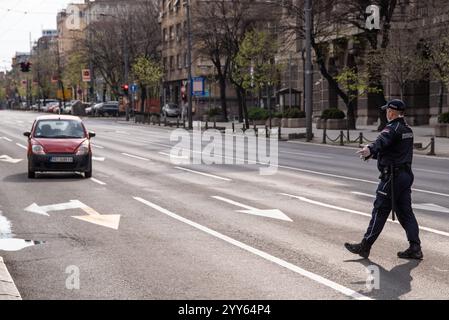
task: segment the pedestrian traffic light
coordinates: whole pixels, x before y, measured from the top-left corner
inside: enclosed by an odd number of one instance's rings
[[[21,71],[24,72],[30,72],[31,64],[30,62],[22,62],[20,63]]]
[[[128,95],[129,90],[129,86],[128,84],[124,84],[123,86],[122,84],[122,88],[124,95]]]

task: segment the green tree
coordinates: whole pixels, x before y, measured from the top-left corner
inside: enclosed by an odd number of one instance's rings
[[[256,93],[260,94],[263,89],[269,87],[274,86],[278,81],[279,77],[280,65],[277,65],[274,60],[278,49],[277,43],[273,37],[266,32],[253,30],[246,33],[241,45],[238,53],[235,59],[234,67],[232,71],[232,76],[235,81],[241,84],[244,89]],[[245,104],[244,111],[247,127],[249,126],[248,119],[248,112]]]
[[[83,87],[82,76],[82,70],[85,69],[88,63],[87,56],[80,51],[75,51],[70,54],[67,60],[67,63],[64,68],[63,73],[63,80],[67,87],[78,88]]]
[[[358,97],[363,95],[367,93],[378,93],[379,89],[375,86],[369,83],[368,74],[362,72],[358,72],[356,67],[344,67],[340,73],[336,76],[334,78],[338,84],[342,91],[344,91],[347,97],[347,100],[344,100],[347,108],[347,113],[348,129],[355,129],[355,104]]]
[[[159,95],[160,86],[163,74],[162,66],[158,63],[149,58],[144,56],[139,56],[136,60],[132,67],[132,71],[134,76],[140,84],[141,90],[141,111],[144,112],[144,106],[145,100],[148,96],[148,92],[150,89],[150,95],[154,97]]]

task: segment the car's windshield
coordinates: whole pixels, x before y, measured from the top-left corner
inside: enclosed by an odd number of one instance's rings
[[[54,139],[81,138],[85,138],[85,132],[81,122],[76,120],[41,120],[36,124],[36,128],[34,134],[34,138],[50,138]]]

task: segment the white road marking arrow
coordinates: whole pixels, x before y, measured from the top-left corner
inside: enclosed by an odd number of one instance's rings
[[[266,209],[268,210],[259,209],[245,205],[229,199],[218,196],[213,196],[212,198],[243,208],[247,210],[237,210],[237,212],[245,213],[253,215],[255,215],[277,219],[291,222],[294,220],[292,220],[280,210],[278,209]]]
[[[449,213],[449,208],[448,208],[431,203],[426,203],[422,204],[412,204],[412,207],[415,209],[428,211],[445,213]],[[375,198],[375,196],[373,195],[359,192],[353,191],[352,194],[373,198]]]
[[[49,216],[48,212],[53,211],[59,211],[73,209],[81,209],[86,212],[89,216],[71,216],[73,218],[88,222],[113,229],[117,231],[119,226],[120,220],[121,215],[101,215],[93,209],[78,200],[71,200],[70,202],[52,205],[43,206],[39,206],[35,203],[24,209],[25,211],[43,215]]]
[[[4,162],[11,163],[15,164],[20,162],[24,159],[15,159],[10,157],[6,155],[1,155],[0,157],[0,161]]]

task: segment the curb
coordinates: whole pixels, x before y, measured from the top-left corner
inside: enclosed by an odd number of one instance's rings
[[[15,285],[15,284],[4,263],[2,257],[0,257],[0,300],[22,300],[21,296]]]

